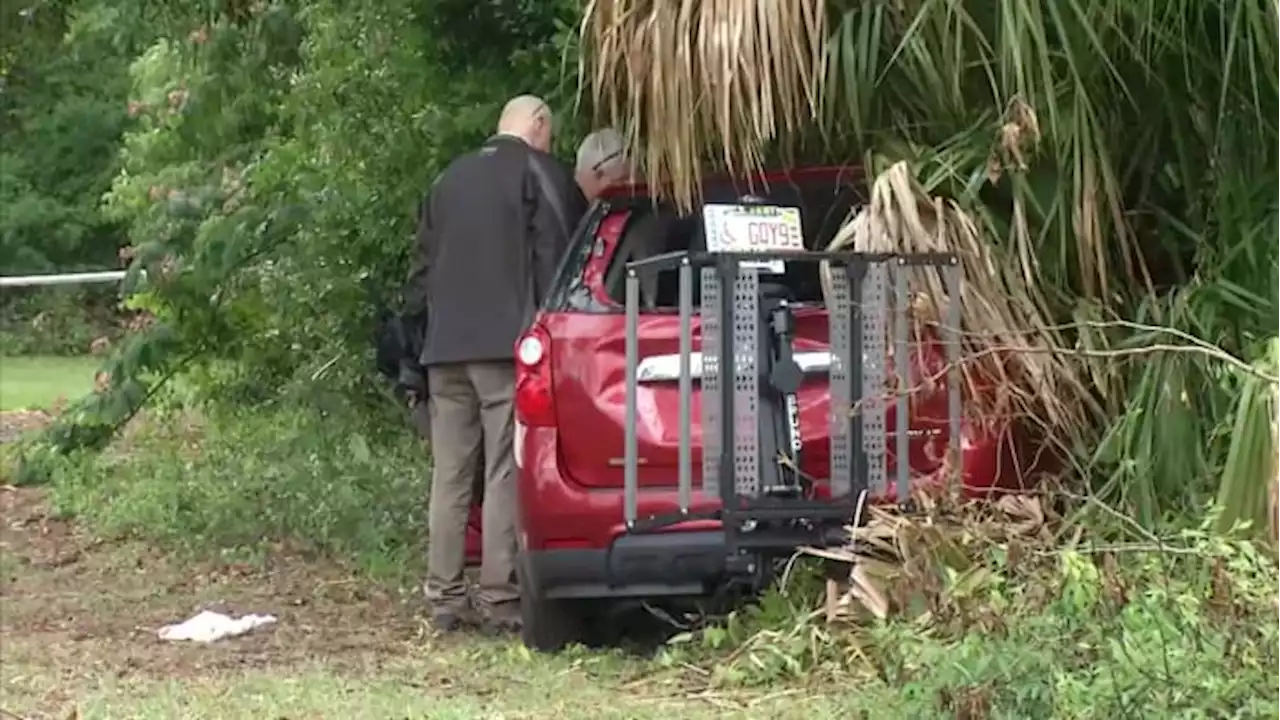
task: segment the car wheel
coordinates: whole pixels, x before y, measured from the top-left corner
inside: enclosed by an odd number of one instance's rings
[[[585,637],[584,619],[573,602],[546,598],[532,573],[528,557],[523,552],[518,556],[517,573],[520,591],[521,637],[525,647],[540,652],[556,652],[573,643],[583,641]]]

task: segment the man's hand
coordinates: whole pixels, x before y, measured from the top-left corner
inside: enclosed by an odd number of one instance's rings
[[[411,409],[415,407],[420,401],[417,392],[411,390],[406,393],[407,397],[407,406]]]

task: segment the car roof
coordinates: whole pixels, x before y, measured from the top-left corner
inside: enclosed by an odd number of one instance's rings
[[[856,166],[808,166],[783,169],[773,169],[745,175],[732,175],[728,173],[720,173],[703,176],[702,186],[731,184],[742,189],[744,194],[756,185],[763,184],[821,180],[840,180],[846,178],[850,183],[862,179],[861,167]],[[603,199],[618,200],[650,197],[649,186],[645,183],[624,183],[611,186],[600,193]]]

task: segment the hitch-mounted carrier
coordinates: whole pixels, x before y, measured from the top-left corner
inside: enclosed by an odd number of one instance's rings
[[[844,527],[854,522],[862,502],[890,495],[886,439],[893,436],[896,477],[892,495],[902,504],[910,499],[909,434],[910,353],[908,315],[910,270],[928,268],[939,273],[948,299],[938,338],[946,347],[950,470],[960,476],[960,272],[955,254],[879,254],[840,252],[772,251],[744,253],[676,252],[628,263],[625,282],[626,358],[624,481],[626,526],[631,533],[651,532],[696,519],[721,520],[727,547],[727,570],[754,571],[754,555],[845,541]],[[678,273],[679,322],[678,385],[679,399],[678,512],[657,516],[638,517],[637,391],[654,374],[671,377],[639,358],[640,276],[666,270]],[[831,271],[826,303],[829,326],[830,352],[794,355],[791,344],[795,316],[760,264],[781,261],[787,263],[827,263]],[[796,396],[803,374],[826,370],[829,377],[830,499],[814,498],[799,468],[804,439],[798,436]],[[691,437],[693,380],[701,382],[701,493],[721,500],[719,509],[702,513],[692,512],[694,491]],[[694,271],[698,271],[701,288],[701,352],[694,353],[692,338]],[[897,375],[895,426],[891,434],[886,429],[887,379]],[[887,368],[886,339],[892,334],[894,369]]]

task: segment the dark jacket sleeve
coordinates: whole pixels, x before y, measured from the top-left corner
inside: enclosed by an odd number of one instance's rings
[[[567,245],[567,239],[559,217],[552,204],[554,200],[545,195],[538,178],[532,171],[526,174],[525,191],[525,202],[529,210],[531,251],[533,278],[533,302],[535,306],[541,305],[552,283],[560,259]]]
[[[416,239],[410,261],[410,271],[404,294],[404,310],[406,315],[413,316],[425,314],[428,301],[427,285],[432,256],[436,246],[431,220],[431,196],[427,195],[421,203],[419,208]]]
[[[534,278],[534,301],[540,305],[554,279],[554,275],[567,249],[571,237],[586,210],[586,202],[577,184],[565,168],[549,156],[535,155],[526,174],[525,191],[525,202],[529,210]]]
[[[571,238],[589,209],[589,204],[577,183],[566,170],[565,176],[569,190],[568,212],[569,232]]]

